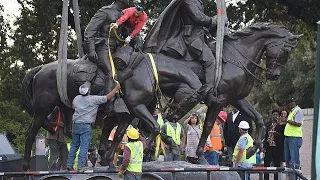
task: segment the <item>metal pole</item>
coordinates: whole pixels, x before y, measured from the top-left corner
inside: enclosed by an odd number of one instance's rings
[[[320,101],[320,21],[318,21],[317,44],[317,48],[316,69],[315,80],[314,101],[314,111],[313,132],[312,160],[311,175],[311,180],[317,180],[320,176],[320,164],[319,166],[320,160],[320,130],[319,115],[320,109],[319,105]]]
[[[172,179],[171,177],[172,180],[176,180],[176,172],[173,171],[172,174]]]
[[[275,176],[278,175],[278,180],[282,180],[282,174],[283,173],[279,172],[276,174],[277,173],[274,174]]]
[[[259,172],[259,180],[263,180],[263,177],[265,173],[263,172]],[[268,174],[270,174],[269,172]]]
[[[211,180],[211,171],[206,171],[207,173],[207,180]]]

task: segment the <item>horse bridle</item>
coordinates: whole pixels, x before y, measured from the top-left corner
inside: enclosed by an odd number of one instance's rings
[[[273,61],[267,63],[267,64],[271,64],[271,67],[277,66],[276,65],[280,67],[284,68],[286,67],[282,64],[278,62],[278,58],[279,58],[281,52],[283,51],[284,47],[284,43],[279,43],[277,44],[276,44],[270,47],[267,47],[266,50],[279,46],[281,46],[281,48],[279,52],[277,54]]]
[[[279,56],[282,51],[284,47],[284,43],[280,43],[276,44],[270,47],[267,47],[266,50],[276,47],[281,45],[282,47],[278,53],[276,57],[273,61],[267,63],[267,64],[271,64],[272,67],[276,65],[281,67],[284,68],[285,68],[285,66],[279,63],[278,60]],[[258,64],[249,58],[240,51],[240,50],[227,40],[224,42],[227,42],[231,46],[242,56],[249,61],[254,65],[262,70],[267,72],[268,74],[269,72],[269,70],[268,69],[263,67],[259,64]],[[250,74],[256,76],[253,73],[246,68],[247,72],[248,70]],[[229,49],[232,54],[234,52]],[[256,79],[258,78],[256,77],[255,77]],[[242,66],[244,66],[243,64]]]

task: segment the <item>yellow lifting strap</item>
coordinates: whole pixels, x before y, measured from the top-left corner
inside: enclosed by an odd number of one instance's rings
[[[156,82],[156,91],[160,90],[159,89],[159,78],[157,69],[155,63],[153,56],[151,53],[147,53],[149,57],[151,62],[154,75]]]
[[[162,152],[164,156],[165,158],[166,156],[165,149],[164,148],[164,144],[162,140],[161,141],[161,137],[159,134],[156,138],[156,143],[155,156],[155,160],[159,159],[158,158],[159,151],[160,145],[161,147]]]
[[[115,73],[115,68],[113,59],[111,51],[109,42],[110,40],[111,30],[112,32],[113,27],[110,27],[108,35],[108,52],[110,64],[111,66],[112,78],[117,82],[115,79],[115,75],[116,71]]]
[[[126,41],[118,36],[120,35],[118,35],[116,29],[112,27],[110,27],[108,35],[108,52],[110,64],[111,66],[112,76],[116,83],[120,83],[116,80],[115,79],[115,67],[111,51],[109,42],[110,40],[111,31],[113,30],[116,37],[119,41],[124,42]]]

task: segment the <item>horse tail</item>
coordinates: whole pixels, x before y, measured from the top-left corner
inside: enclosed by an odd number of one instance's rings
[[[22,105],[31,116],[33,116],[34,111],[33,113],[32,98],[33,98],[32,85],[33,79],[37,72],[38,72],[42,69],[42,65],[31,69],[25,76],[22,83]]]

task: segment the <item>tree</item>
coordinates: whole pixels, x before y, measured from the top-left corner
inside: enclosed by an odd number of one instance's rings
[[[7,137],[8,139],[15,148],[21,152],[23,152],[24,148],[24,144],[25,136],[27,130],[31,122],[31,118],[29,114],[17,107],[16,104],[7,102],[0,102],[0,120],[1,124],[0,128],[0,132],[5,132],[7,133]]]

